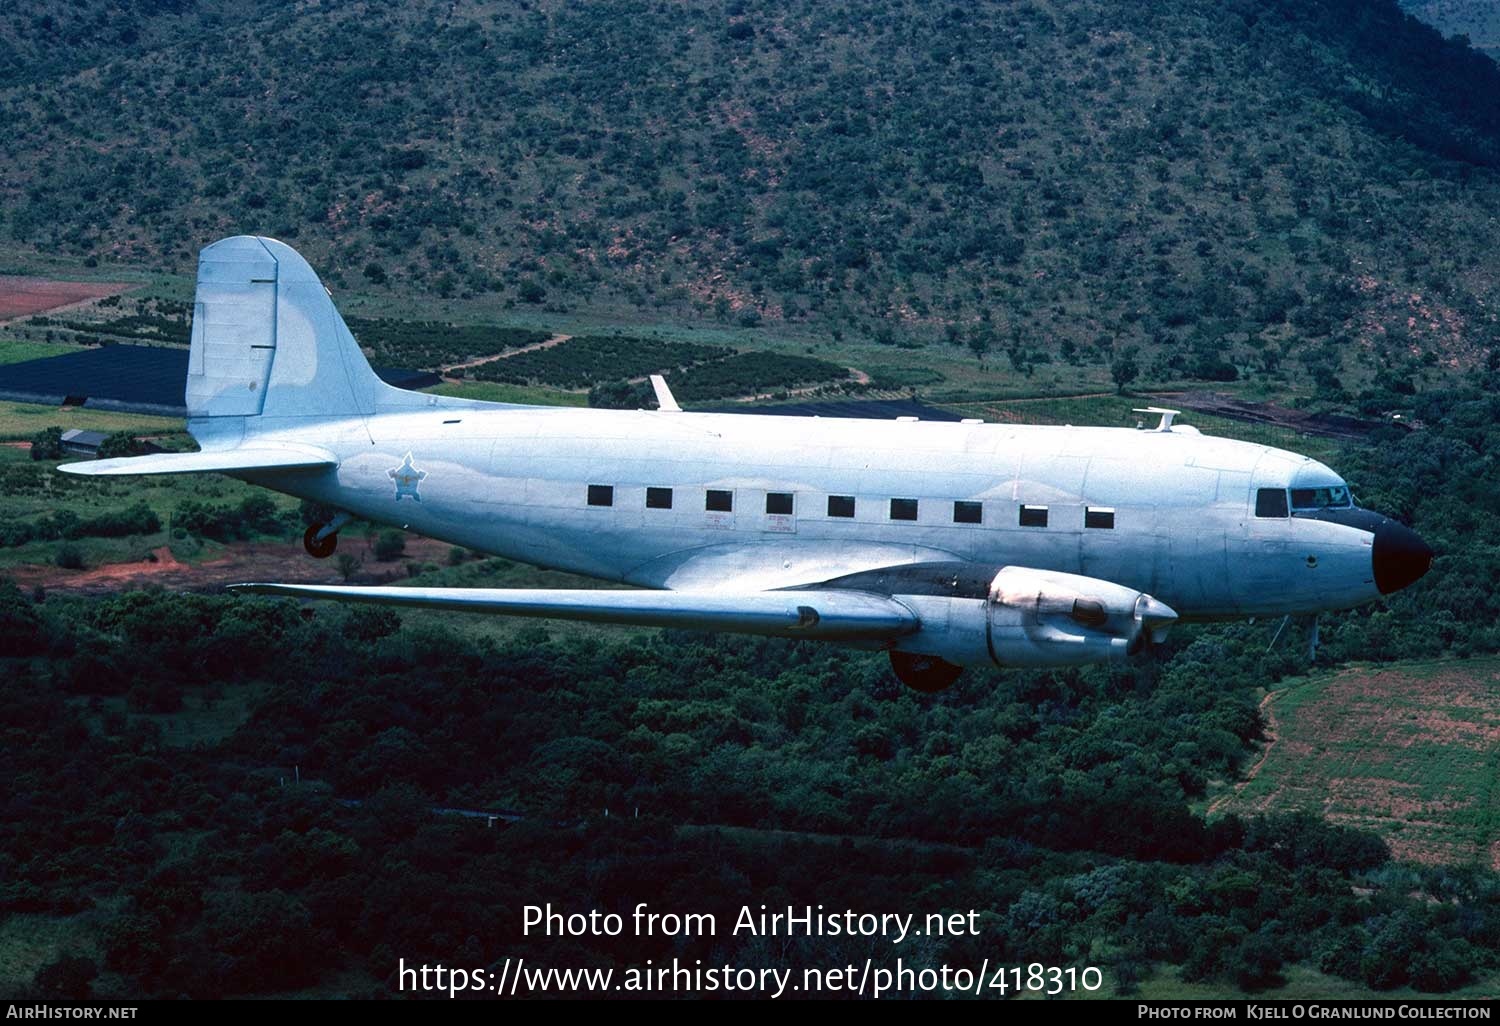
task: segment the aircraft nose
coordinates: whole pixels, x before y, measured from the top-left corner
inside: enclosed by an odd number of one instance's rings
[[[1375,531],[1372,546],[1372,559],[1375,582],[1381,594],[1390,594],[1410,585],[1423,576],[1430,567],[1434,552],[1416,532],[1394,521],[1387,520]]]

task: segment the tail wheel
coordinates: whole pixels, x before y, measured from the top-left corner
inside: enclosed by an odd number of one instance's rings
[[[319,523],[309,526],[304,534],[303,541],[304,547],[310,556],[320,559],[325,559],[333,554],[337,546],[337,533],[331,533],[319,540],[318,535],[327,525]]]
[[[963,668],[938,657],[901,651],[891,650],[889,656],[894,674],[905,685],[920,693],[929,694],[940,692],[951,686],[962,673]]]

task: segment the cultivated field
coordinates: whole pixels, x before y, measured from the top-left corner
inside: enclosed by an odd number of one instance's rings
[[[123,283],[60,281],[35,277],[0,276],[0,322],[76,305],[124,292],[133,286]]]
[[[75,407],[66,408],[32,403],[0,401],[0,442],[28,443],[38,433],[52,426],[109,432],[128,431],[139,436],[161,437],[183,432],[182,419]]]
[[[1333,822],[1371,830],[1385,838],[1397,858],[1430,864],[1481,863],[1500,868],[1500,659],[1485,659],[1349,668],[1324,677],[1301,680],[1271,694],[1264,706],[1270,720],[1272,741],[1247,780],[1214,803],[1213,811],[1243,814],[1306,809]]]

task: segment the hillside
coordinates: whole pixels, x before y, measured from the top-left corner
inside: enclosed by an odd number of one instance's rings
[[[190,273],[197,247],[228,232],[263,231],[293,240],[336,286],[396,296],[465,297],[658,323],[716,323],[821,338],[910,344],[945,340],[1008,355],[1014,364],[1108,362],[1136,346],[1147,378],[1305,378],[1335,402],[1364,390],[1407,391],[1442,367],[1468,369],[1487,360],[1498,331],[1500,186],[1500,68],[1382,0],[1308,5],[1287,0],[1242,0],[1211,12],[1185,0],[945,5],[885,0],[855,8],[818,2],[441,4],[231,5],[210,0],[149,6],[42,1],[35,16],[0,25],[0,112],[11,140],[0,195],[5,260],[22,268],[42,257]]]

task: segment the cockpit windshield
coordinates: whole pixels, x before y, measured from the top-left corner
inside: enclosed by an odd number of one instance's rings
[[[1346,508],[1352,506],[1352,500],[1348,487],[1340,486],[1313,488],[1294,488],[1290,490],[1291,503],[1293,510],[1316,510],[1330,508]]]

